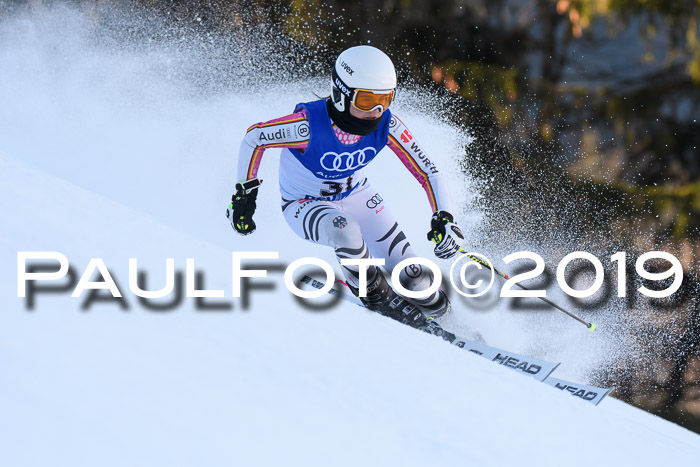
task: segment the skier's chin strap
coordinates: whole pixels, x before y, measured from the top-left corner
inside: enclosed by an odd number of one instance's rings
[[[346,104],[346,110],[342,112],[338,111],[329,98],[326,103],[328,113],[332,120],[342,131],[355,135],[365,136],[376,130],[380,124],[381,118],[367,120],[354,117],[349,112],[349,104]]]

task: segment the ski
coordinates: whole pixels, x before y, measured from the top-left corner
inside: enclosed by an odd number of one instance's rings
[[[594,386],[576,383],[563,380],[549,376],[548,378],[544,380],[544,383],[561,390],[569,392],[573,396],[597,405],[609,394],[615,389],[614,387],[608,388],[602,388]]]
[[[545,381],[550,375],[560,364],[525,356],[473,341],[457,336],[455,340],[451,342],[452,344],[488,359],[507,368],[517,371],[528,376],[532,377],[541,382]]]
[[[552,373],[560,364],[525,356],[494,347],[462,337],[443,329],[444,333],[441,337],[446,341],[460,348],[479,355],[505,367],[535,379],[551,386],[567,392],[573,396],[592,403],[597,406],[602,399],[608,395],[614,388],[603,388],[571,382],[551,377]],[[332,296],[338,296],[356,305],[365,309],[364,305],[353,295],[332,287],[327,293]],[[317,289],[322,289],[326,284],[307,275],[303,275],[301,282]],[[343,281],[337,280],[336,283],[346,288],[348,287]]]

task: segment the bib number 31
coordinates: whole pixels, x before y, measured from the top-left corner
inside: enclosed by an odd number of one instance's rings
[[[327,189],[322,189],[320,192],[321,196],[327,197],[331,197],[339,194],[345,191],[349,191],[352,187],[352,177],[348,177],[345,181],[345,183],[334,182],[330,181],[323,181],[324,185],[327,185]]]

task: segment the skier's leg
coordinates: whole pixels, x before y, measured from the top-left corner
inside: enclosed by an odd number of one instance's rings
[[[385,259],[385,266],[388,271],[393,271],[394,267],[402,260],[416,256],[413,249],[387,206],[377,191],[373,189],[369,183],[365,183],[362,188],[340,202],[344,211],[350,213],[360,224],[364,238],[370,253],[373,257]],[[399,275],[399,280],[402,286],[409,290],[425,290],[433,283],[433,275],[431,271],[417,264],[408,266],[402,269]],[[442,290],[438,291],[423,299],[408,299],[422,310],[426,315],[436,317],[441,316],[449,310],[449,301]]]
[[[296,200],[288,201],[283,199],[282,209],[286,220],[295,233],[302,238],[312,242],[330,246],[335,250],[338,260],[345,258],[369,258],[369,252],[362,235],[362,231],[358,222],[351,214],[342,209],[339,203],[319,200]],[[395,294],[389,286],[379,268],[371,266],[367,272],[367,296],[360,298],[367,307],[418,329],[437,335],[444,335],[444,331],[435,321],[428,318],[415,306]],[[358,296],[359,280],[358,267],[341,266],[349,286],[355,295]]]
[[[282,209],[287,222],[295,233],[302,238],[315,243],[332,247],[339,262],[343,259],[350,259],[369,258],[370,254],[363,238],[360,226],[353,216],[341,209],[338,202],[318,200],[283,200]],[[377,267],[372,266],[367,269],[368,284],[367,296],[361,300],[371,309],[379,309],[389,295],[390,287]],[[359,266],[340,265],[350,289],[356,292],[359,287]]]

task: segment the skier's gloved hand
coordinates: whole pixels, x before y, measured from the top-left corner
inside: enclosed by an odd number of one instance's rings
[[[456,254],[461,248],[464,237],[460,229],[453,221],[453,217],[449,212],[443,211],[439,211],[434,213],[431,219],[431,229],[427,235],[428,239],[436,244],[434,252],[437,257],[445,259],[450,258]]]
[[[257,189],[263,181],[256,178],[242,182],[236,183],[236,192],[232,197],[232,199],[226,211],[226,215],[235,231],[242,235],[248,235],[255,231],[256,225],[252,218],[256,208]]]

